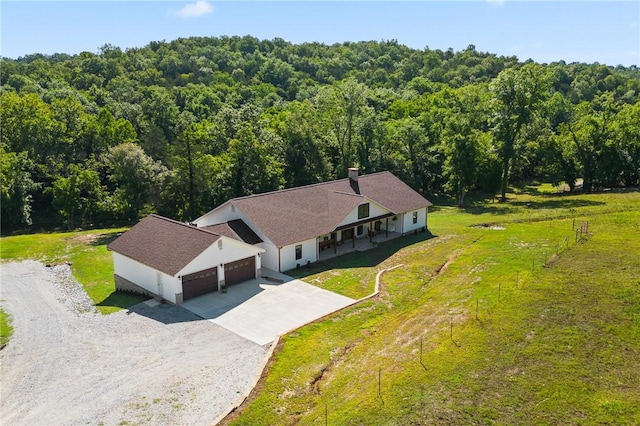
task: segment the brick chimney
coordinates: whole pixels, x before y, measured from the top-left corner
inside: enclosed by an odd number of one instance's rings
[[[348,176],[351,182],[358,183],[359,169],[358,167],[350,167],[352,168],[348,168]]]

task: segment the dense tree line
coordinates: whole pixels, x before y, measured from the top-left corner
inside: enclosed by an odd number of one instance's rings
[[[153,42],[143,48],[125,50],[106,44],[97,53],[30,55],[15,60],[2,58],[0,65],[1,185],[2,229],[22,228],[36,222],[69,226],[136,219],[153,211],[182,220],[190,220],[232,197],[345,177],[347,168],[357,164],[365,174],[388,169],[425,195],[452,194],[462,206],[466,192],[477,188],[505,198],[509,181],[537,178],[567,183],[573,190],[580,177],[584,191],[617,186],[638,186],[640,177],[640,69],[580,63],[539,64],[477,51],[473,45],[462,51],[414,50],[393,41],[325,45],[318,43],[292,44],[280,39],[260,40],[249,37],[182,38],[171,42]]]

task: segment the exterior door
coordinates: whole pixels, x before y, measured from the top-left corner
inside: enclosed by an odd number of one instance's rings
[[[224,271],[225,269],[225,282],[226,286],[230,286],[236,284],[255,278],[255,257],[253,256],[248,258],[225,264]]]

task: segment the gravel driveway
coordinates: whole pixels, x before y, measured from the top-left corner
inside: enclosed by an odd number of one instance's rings
[[[224,413],[249,390],[267,358],[269,349],[242,338],[179,307],[167,305],[149,306],[143,303],[111,315],[97,314],[79,285],[71,276],[67,265],[48,268],[34,260],[1,264],[0,306],[12,316],[14,333],[9,343],[0,353],[1,383],[0,394],[0,425],[80,425],[153,424],[208,425]]]

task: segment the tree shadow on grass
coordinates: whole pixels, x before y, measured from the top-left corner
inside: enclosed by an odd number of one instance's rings
[[[124,233],[124,230],[123,232],[105,233],[99,235],[94,239],[93,239],[88,243],[92,246],[98,246],[107,245],[109,244]]]
[[[504,203],[486,204],[481,202],[469,206],[463,209],[466,213],[479,215],[482,214],[505,215],[526,210],[559,209],[574,209],[584,207],[590,207],[607,204],[605,202],[599,201],[571,198],[551,198],[545,197],[537,200],[521,201],[508,201]]]
[[[510,203],[512,206],[523,207],[530,209],[571,209],[583,207],[590,207],[607,204],[605,202],[599,201],[571,198],[573,199],[568,199],[546,198],[539,201],[522,202],[518,201]]]
[[[402,236],[389,241],[381,242],[378,246],[365,251],[355,251],[347,253],[337,257],[321,261],[311,264],[307,267],[303,267],[286,272],[286,274],[297,278],[304,278],[311,275],[322,272],[335,269],[345,269],[365,267],[374,267],[390,257],[401,249],[437,237],[428,231]]]

